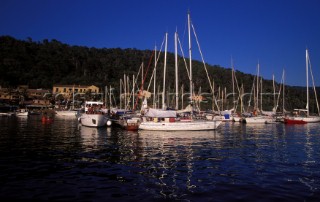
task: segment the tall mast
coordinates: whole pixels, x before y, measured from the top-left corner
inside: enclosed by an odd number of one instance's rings
[[[166,109],[165,100],[166,83],[166,73],[167,57],[167,41],[168,33],[166,33],[165,36],[165,50],[164,61],[165,59],[164,64],[164,69],[163,84],[162,100],[162,108],[163,110]]]
[[[260,79],[260,82],[261,80],[260,85],[261,89],[260,96],[260,109],[262,113],[262,76]]]
[[[282,107],[283,111],[283,115],[285,115],[285,71],[283,68],[283,104],[282,102],[283,106]]]
[[[178,34],[176,30],[175,35],[175,87],[176,91],[175,96],[175,100],[176,104],[175,109],[178,110],[178,90],[179,92],[178,85],[178,49],[177,42]]]
[[[309,85],[308,78],[308,49],[306,49],[306,81],[307,95],[307,103],[306,108],[307,112],[307,116],[309,116],[309,90],[308,83]]]
[[[157,58],[156,48],[157,48],[155,45],[155,56],[154,61],[155,59],[154,66],[154,86],[153,93],[154,91],[153,102],[153,108],[156,108],[156,101],[155,103],[156,99],[156,72]]]
[[[191,45],[191,27],[190,22],[191,24],[190,19],[190,11],[188,11],[188,35],[189,41],[188,39],[189,43],[189,64],[190,72],[189,70],[190,78],[190,91],[191,107],[191,116],[193,113],[193,89],[192,72],[192,53],[191,48],[192,50]]]

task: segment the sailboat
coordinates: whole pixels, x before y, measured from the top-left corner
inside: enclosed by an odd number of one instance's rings
[[[302,124],[311,123],[320,122],[320,114],[317,115],[319,116],[310,116],[309,111],[309,83],[308,79],[309,71],[309,63],[310,65],[310,70],[313,82],[313,86],[314,86],[314,82],[312,73],[311,68],[310,60],[309,56],[308,49],[306,49],[306,80],[307,96],[307,100],[306,109],[294,109],[294,115],[292,116],[286,116],[284,119],[284,123],[289,124]],[[319,107],[317,99],[316,90],[315,93],[316,101],[318,109],[318,114],[319,112]],[[315,91],[315,86],[314,89]]]
[[[180,116],[179,115],[177,110],[167,110],[164,103],[165,81],[165,76],[164,76],[163,101],[163,110],[149,108],[145,109],[144,116],[142,117],[142,121],[139,126],[140,130],[165,131],[195,131],[210,130],[214,130],[218,128],[222,121],[220,120],[199,120],[193,119],[193,107],[191,104],[190,116],[186,117]],[[191,27],[190,14],[188,11],[188,24],[189,46],[189,63],[190,61],[189,69],[190,93],[191,99],[193,96],[192,70],[191,45],[191,33],[190,35]],[[166,61],[165,59],[164,68],[166,71]],[[175,36],[177,42],[177,33]],[[178,45],[175,42],[175,48]],[[175,49],[177,55],[177,47]],[[177,78],[177,71],[176,73],[176,80]]]
[[[260,93],[261,97],[259,102],[259,82],[260,84],[261,90],[262,92],[262,79],[261,77],[261,82],[258,81],[260,81],[259,73],[259,69],[260,67],[258,62],[256,81],[256,98],[254,102],[254,110],[251,116],[251,113],[250,116],[246,117],[243,117],[242,121],[243,123],[252,124],[264,124],[272,120],[272,117],[270,116],[266,116],[261,114],[262,105],[262,93]],[[259,104],[260,102],[261,104],[261,109],[259,109]]]

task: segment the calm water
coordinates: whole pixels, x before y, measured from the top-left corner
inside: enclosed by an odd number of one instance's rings
[[[224,124],[216,131],[194,132],[129,132],[116,128],[89,128],[79,125],[75,119],[60,119],[56,118],[53,124],[42,124],[38,116],[26,118],[9,117],[0,117],[0,196],[2,200],[13,200],[88,201],[170,201],[174,200],[193,201],[320,201],[320,124],[315,124],[290,126],[281,124],[259,125],[254,126],[231,123]]]

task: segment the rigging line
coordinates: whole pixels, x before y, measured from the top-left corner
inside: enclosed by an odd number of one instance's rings
[[[186,35],[188,24],[188,17],[187,20],[185,22],[184,30],[182,40],[183,42]],[[183,47],[183,44],[182,45]]]
[[[318,102],[316,90],[314,80],[312,69],[311,64],[310,58],[308,53],[308,60],[310,69],[310,73],[312,78],[313,87],[315,95],[316,104],[317,104],[318,113],[320,116],[319,103]]]
[[[155,52],[156,51],[152,51],[152,54],[149,60],[149,61],[146,73],[145,73],[142,84],[141,83],[140,92],[141,92],[143,85],[149,70],[153,57],[153,56]],[[134,109],[135,110],[138,103],[138,99],[137,99],[135,104]]]
[[[155,73],[158,62],[161,55],[162,49],[164,44],[165,38],[165,36],[161,45],[159,53],[157,59],[155,63],[155,67],[154,68],[150,79],[149,84],[147,88],[147,91],[149,91],[149,87],[150,89],[152,79],[157,79],[152,77],[154,77],[154,73]]]
[[[201,50],[199,42],[196,34],[195,29],[193,25],[192,23],[191,25],[193,29],[193,30],[196,40],[198,47],[201,57],[206,73],[210,86],[211,90],[212,93],[213,89],[212,84],[211,84],[209,76],[206,65],[204,61],[203,55]]]
[[[255,84],[256,76],[254,78],[252,87],[249,99],[248,104],[248,106],[252,106],[250,105],[251,101],[253,92],[255,88]]]
[[[280,85],[279,90],[278,96],[276,104],[277,105],[273,107],[275,107],[275,111],[277,111],[278,105],[279,105],[280,97],[282,91],[282,87],[280,86],[284,85],[284,72],[283,70],[281,81],[280,81],[282,85]]]
[[[133,95],[134,97],[134,92],[135,86],[139,88],[138,84],[137,86],[137,81],[143,65],[143,63],[142,63],[139,68],[137,76],[133,82],[132,86],[133,84],[132,89],[129,97],[129,101]],[[130,104],[128,101],[127,106],[125,106],[125,110],[129,105]]]
[[[179,37],[178,35],[178,40],[180,48],[181,53],[183,58],[184,64],[185,62],[185,66],[187,73],[189,81],[190,79],[190,75],[188,67],[184,54],[182,47],[182,45],[180,41]]]
[[[234,70],[233,74],[234,72],[234,78],[238,92],[237,106],[238,104],[238,103],[240,99],[241,94],[238,82],[237,78],[235,73],[236,73]],[[237,107],[238,106],[234,107],[237,108]]]
[[[279,86],[280,90],[279,88],[279,92],[277,100],[276,110],[277,110],[280,100],[281,93],[284,85],[285,85],[285,70],[283,69],[282,77],[281,80],[281,84],[283,84]],[[283,90],[283,95],[285,93]]]
[[[129,99],[130,100],[133,95],[134,97],[134,93],[133,90],[134,92],[134,87],[137,83],[137,80],[141,71],[143,64],[144,63],[142,63],[139,68],[137,76],[133,84],[132,90],[130,94]],[[126,104],[125,109],[129,106],[129,103],[127,103],[127,106]],[[137,87],[139,88],[138,85]]]
[[[197,35],[196,34],[195,28],[194,27],[192,23],[191,24],[193,31],[193,32],[195,36],[198,47],[202,60],[204,67],[208,80],[211,90],[211,91],[213,95],[216,106],[218,110],[219,111],[220,111],[217,101],[214,95],[213,88],[212,84],[211,84],[209,75],[207,69],[206,65],[204,61],[204,59],[200,46]]]

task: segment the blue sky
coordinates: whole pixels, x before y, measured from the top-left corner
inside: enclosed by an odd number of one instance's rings
[[[0,10],[0,35],[9,35],[19,39],[26,39],[30,37],[35,41],[41,41],[45,39],[55,39],[65,44],[102,48],[119,48],[154,49],[155,44],[160,48],[165,32],[169,33],[169,50],[173,52],[174,43],[173,38],[175,30],[179,31],[180,38],[187,46],[187,37],[184,33],[187,19],[187,11],[190,10],[192,21],[195,27],[205,62],[219,65],[223,67],[231,67],[231,58],[233,58],[235,69],[247,73],[256,74],[257,63],[260,62],[260,72],[264,78],[271,79],[273,73],[278,82],[280,82],[283,68],[286,72],[286,84],[293,85],[305,86],[305,49],[308,48],[316,84],[320,86],[320,0],[163,0],[157,1],[149,0],[11,0],[2,0]],[[197,49],[193,49],[193,59],[201,60]]]

